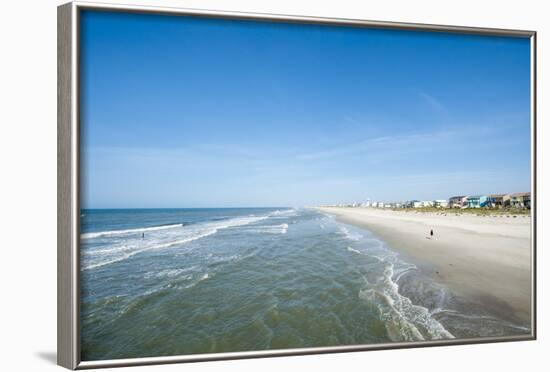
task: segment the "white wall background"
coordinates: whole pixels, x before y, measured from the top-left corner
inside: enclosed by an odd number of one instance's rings
[[[0,180],[0,284],[0,369],[6,371],[36,371],[61,370],[54,365],[56,346],[56,8],[60,0],[13,0],[2,2],[0,29]],[[345,0],[332,1],[298,0],[211,0],[175,1],[148,1],[149,4],[209,9],[319,16],[504,28],[538,30],[539,179],[538,256],[539,341],[524,342],[307,356],[145,367],[134,367],[135,370],[174,371],[183,369],[195,372],[218,371],[270,371],[314,369],[324,371],[404,370],[441,371],[498,370],[502,371],[541,370],[546,360],[544,350],[550,350],[549,329],[547,320],[548,298],[544,293],[549,276],[550,264],[544,223],[550,218],[546,203],[550,192],[547,174],[550,142],[546,125],[550,67],[550,23],[544,1],[471,0],[449,1],[427,0],[390,0],[373,2]],[[148,3],[140,0],[112,0],[118,3]]]

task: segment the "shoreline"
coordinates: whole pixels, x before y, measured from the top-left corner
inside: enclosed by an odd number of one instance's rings
[[[321,207],[316,210],[335,216],[339,221],[367,229],[382,239],[389,247],[415,263],[423,273],[449,288],[453,293],[481,304],[491,313],[503,319],[514,322],[531,323],[531,217],[506,218],[466,215],[445,215],[433,213],[415,213],[367,208],[329,207]],[[433,228],[434,236],[430,238],[429,233]]]

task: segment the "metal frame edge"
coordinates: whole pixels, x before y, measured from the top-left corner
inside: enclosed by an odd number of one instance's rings
[[[75,349],[79,341],[75,338],[77,322],[74,306],[78,301],[76,290],[75,263],[74,253],[78,250],[75,246],[74,214],[75,184],[74,162],[75,150],[74,141],[76,137],[74,119],[75,115],[76,103],[73,98],[75,93],[74,87],[77,77],[74,70],[75,46],[76,39],[75,35],[74,18],[75,8],[74,4],[69,3],[57,7],[57,79],[58,83],[57,90],[57,188],[57,355],[57,364],[66,368],[75,369],[79,363]]]

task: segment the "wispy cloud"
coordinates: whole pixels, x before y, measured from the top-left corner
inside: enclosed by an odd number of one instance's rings
[[[297,155],[295,159],[305,161],[327,159],[358,154],[393,151],[398,150],[404,152],[415,150],[419,150],[431,144],[447,140],[453,137],[457,133],[452,130],[443,130],[441,131],[426,133],[419,133],[403,135],[389,136],[382,136],[370,138],[355,142],[345,144],[326,150],[315,152],[305,153]]]
[[[439,112],[443,112],[446,111],[446,107],[442,104],[440,100],[434,96],[425,92],[419,92],[418,94],[425,103],[431,108],[435,111]]]

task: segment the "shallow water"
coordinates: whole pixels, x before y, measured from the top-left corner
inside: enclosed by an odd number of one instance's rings
[[[81,324],[82,360],[93,360],[238,351],[364,344],[398,341],[408,341],[525,333],[529,329],[497,319],[449,293],[447,289],[422,274],[415,265],[408,263],[368,231],[343,224],[313,209],[201,209],[83,210],[81,217]]]

